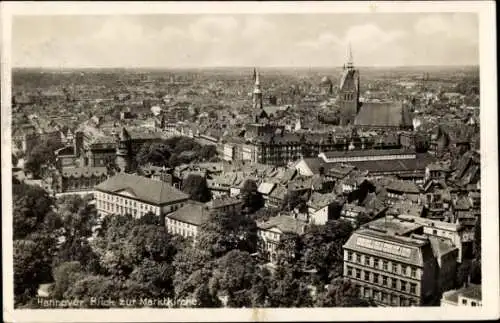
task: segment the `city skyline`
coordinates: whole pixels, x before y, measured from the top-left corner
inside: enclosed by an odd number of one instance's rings
[[[244,67],[257,66],[264,68],[281,67],[339,67],[346,61],[348,44],[352,46],[355,66],[374,67],[419,66],[467,66],[479,64],[478,51],[478,15],[470,13],[418,13],[350,14],[280,14],[252,15],[247,14],[199,15],[159,15],[97,16],[13,16],[12,35],[12,66],[32,68],[176,68]]]

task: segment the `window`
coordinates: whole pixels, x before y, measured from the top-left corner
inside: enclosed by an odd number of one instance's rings
[[[416,268],[411,268],[411,277],[415,278],[416,276]]]
[[[379,282],[379,274],[375,273],[373,273],[373,279],[374,283],[378,284]]]
[[[412,283],[410,285],[410,293],[415,294],[416,294],[416,284]]]
[[[388,269],[388,262],[385,260],[383,260],[383,270],[387,271]]]
[[[432,233],[433,235],[437,235],[437,230],[433,229]]]
[[[370,296],[370,290],[369,288],[365,288],[364,292],[364,296],[367,298],[371,297]]]
[[[391,285],[392,289],[396,289],[397,287],[397,280],[393,278],[391,280]]]
[[[364,264],[368,266],[370,265],[370,260],[368,256],[364,256]]]
[[[397,305],[398,303],[398,296],[396,295],[392,295],[392,303],[393,305]]]
[[[356,262],[360,263],[361,261],[361,256],[358,254],[356,254]]]
[[[467,305],[467,300],[466,299],[462,299],[462,303],[463,305]]]
[[[405,292],[406,291],[407,283],[405,281],[401,281],[401,290]]]
[[[388,294],[384,292],[381,293],[382,300],[383,302],[387,302],[388,296]]]
[[[352,261],[352,256],[353,256],[351,251],[347,251],[347,257],[348,261]]]
[[[387,284],[387,276],[382,276],[382,285],[386,286]]]
[[[347,276],[350,276],[348,277],[352,276],[352,267],[348,266],[347,267]]]
[[[361,270],[357,270],[355,271],[356,275],[356,278],[359,279],[361,278]]]
[[[370,276],[369,272],[365,271],[364,274],[364,280],[369,281],[370,280]]]
[[[471,301],[471,305],[472,307],[476,307],[477,304],[475,303],[477,302]]]

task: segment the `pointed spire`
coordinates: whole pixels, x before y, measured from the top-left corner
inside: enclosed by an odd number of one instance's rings
[[[353,58],[351,44],[349,41],[348,46],[348,58],[347,65],[348,69],[352,69],[353,67]]]
[[[256,69],[254,66],[253,73],[253,79],[254,83],[256,80],[256,76],[257,74]]]
[[[259,73],[258,72],[255,68],[254,70],[255,76],[255,85],[258,86],[260,85]]]

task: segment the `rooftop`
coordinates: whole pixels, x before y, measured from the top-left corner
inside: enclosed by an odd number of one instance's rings
[[[372,221],[365,225],[368,229],[371,229],[391,235],[403,236],[408,234],[423,226],[415,221],[401,219],[396,217],[387,216],[382,218]]]
[[[459,296],[475,299],[479,301],[483,300],[482,299],[482,290],[481,285],[474,285],[472,284],[470,285],[457,290],[453,290],[447,291],[443,293],[443,298],[451,302],[458,303],[458,300]]]
[[[190,195],[188,195],[165,182],[159,181],[136,175],[120,173],[95,186],[97,190],[119,194],[125,191],[127,195],[152,204],[165,204],[188,199]]]
[[[179,209],[171,213],[166,216],[168,218],[174,219],[178,221],[191,224],[197,226],[199,226],[209,218],[210,216],[208,212],[204,210],[205,206],[201,204],[195,203],[190,203],[185,205]]]
[[[275,227],[282,231],[284,233],[290,233],[303,234],[305,231],[306,225],[307,224],[290,216],[286,215],[278,215],[280,216],[273,217],[267,221],[263,223],[257,223],[258,229],[268,230]]]

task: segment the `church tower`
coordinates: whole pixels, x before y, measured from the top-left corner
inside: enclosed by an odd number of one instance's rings
[[[253,106],[256,111],[260,111],[263,107],[262,90],[261,92],[260,84],[260,80],[259,73],[254,68],[254,75],[255,83],[253,93]]]
[[[131,169],[131,160],[130,155],[131,151],[131,140],[130,136],[125,128],[123,128],[117,139],[116,158],[116,165],[119,169],[120,172],[129,172]]]
[[[351,46],[349,45],[348,59],[346,65],[344,65],[340,83],[338,99],[341,117],[340,123],[343,125],[353,124],[360,107],[359,96],[359,74],[358,70],[354,68]]]
[[[253,108],[254,112],[256,115],[255,122],[258,123],[265,123],[269,121],[269,118],[266,112],[263,108],[263,98],[261,89],[260,84],[260,77],[258,72],[255,68],[254,71],[254,77],[255,83],[253,93]]]

